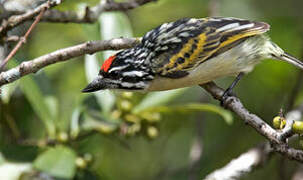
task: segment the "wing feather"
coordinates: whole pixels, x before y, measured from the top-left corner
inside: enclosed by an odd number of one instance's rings
[[[147,47],[155,51],[151,62],[153,70],[157,75],[173,78],[179,78],[188,75],[187,71],[216,56],[239,44],[249,37],[264,33],[270,29],[269,25],[265,23],[233,18],[222,18],[218,17],[216,18],[190,19],[183,19],[175,22],[163,24],[154,30],[146,34],[143,38],[143,46]]]

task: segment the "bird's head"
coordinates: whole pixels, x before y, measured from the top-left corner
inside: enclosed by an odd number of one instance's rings
[[[110,89],[138,90],[144,90],[147,86],[149,81],[153,79],[153,75],[149,68],[145,66],[143,61],[142,61],[136,56],[135,49],[130,49],[121,51],[105,60],[101,68],[97,77],[82,90],[82,92],[94,92],[99,90]]]
[[[114,56],[110,56],[107,60],[104,61],[103,65],[102,65],[98,75],[95,79],[82,90],[82,92],[92,92],[109,88],[114,87],[114,81],[111,82],[109,79],[115,79],[116,74],[114,73],[109,72],[109,70],[113,62],[116,58],[116,55],[112,55]]]

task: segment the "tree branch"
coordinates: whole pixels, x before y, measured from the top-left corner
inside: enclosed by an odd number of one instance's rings
[[[75,57],[81,56],[85,54],[91,54],[95,53],[99,51],[108,50],[118,50],[126,48],[130,48],[134,46],[140,42],[140,38],[116,38],[118,39],[107,40],[91,41],[74,46],[58,50],[32,60],[23,62],[18,66],[16,67],[1,73],[0,76],[0,87],[5,84],[10,83],[28,74],[37,72],[39,70],[51,64],[59,62],[68,60]]]
[[[253,127],[262,135],[267,138],[272,142],[276,143],[280,143],[280,141],[277,135],[275,130],[273,129],[260,118],[256,115],[251,113],[246,109],[245,108],[238,98],[233,96],[229,96],[225,101],[227,108],[231,110],[237,114],[240,118],[244,120],[246,124],[248,124]],[[200,86],[210,93],[214,98],[221,101],[224,90],[217,86],[216,85],[215,83],[211,82],[206,84],[200,85]]]
[[[20,40],[21,38],[21,37],[13,35],[13,36],[4,37],[4,41],[7,43],[12,42],[16,42]]]
[[[0,71],[1,73],[7,63],[17,52],[26,41],[27,38],[34,28],[38,23],[43,15],[43,14],[46,10],[47,9],[43,9],[36,18],[35,20],[29,28],[23,37],[21,38],[20,39],[16,46],[14,48],[9,54],[0,64]]]
[[[156,0],[131,0],[127,2],[116,2],[108,0],[104,0],[106,1],[101,1],[101,3],[96,6],[92,7],[88,7],[85,9],[85,13],[68,11],[63,12],[56,10],[48,10],[44,15],[42,19],[42,21],[59,23],[94,23],[98,18],[101,13],[109,11],[124,11],[133,9],[146,4],[153,1],[158,1]]]
[[[271,156],[270,156],[275,149],[271,147],[270,143],[268,142],[264,142],[264,143],[253,148],[247,152],[244,153],[237,158],[228,163],[227,165],[209,174],[205,179],[206,180],[210,179],[215,180],[222,180],[222,176],[223,177],[225,177],[223,179],[240,179],[247,174],[252,172],[257,168],[261,166],[262,166],[269,161]],[[302,105],[286,114],[286,119],[292,120],[294,121],[298,121],[301,119],[303,111],[303,103]]]
[[[280,131],[275,130],[264,121],[256,115],[251,113],[246,109],[238,98],[234,96],[231,96],[223,100],[226,108],[234,112],[249,125],[254,128],[257,132],[269,140],[272,146],[273,150],[282,154],[290,159],[296,160],[303,163],[303,151],[288,147],[286,140],[289,136],[289,129]],[[200,86],[210,93],[215,99],[222,101],[222,97],[224,90],[215,85],[215,83],[211,82]],[[287,126],[291,126],[290,122]]]
[[[1,25],[0,28],[0,37],[1,37],[5,36],[6,32],[17,26],[22,23],[28,20],[32,19],[42,11],[46,9],[48,9],[57,5],[61,3],[62,0],[60,1],[50,0],[45,3],[39,6],[33,10],[20,15],[11,16],[8,20],[3,20]]]
[[[227,165],[222,168],[218,169],[206,176],[207,177],[203,180],[234,180],[239,179],[245,175],[253,171],[256,167],[260,167],[263,164],[268,160],[268,156],[270,155],[272,151],[269,145],[269,144],[266,143],[255,147],[244,153],[235,159],[229,162]]]

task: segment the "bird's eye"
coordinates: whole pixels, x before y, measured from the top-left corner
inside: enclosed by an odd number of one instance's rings
[[[104,77],[105,77],[107,73],[105,72],[101,69],[99,72],[99,75],[103,76]]]
[[[119,73],[115,72],[117,71],[113,71],[111,72],[107,75],[114,79],[117,79],[119,77]]]

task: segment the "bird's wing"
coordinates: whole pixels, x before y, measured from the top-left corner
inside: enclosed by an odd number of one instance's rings
[[[244,41],[246,38],[263,33],[269,30],[269,24],[234,18],[213,18],[194,19],[190,18],[183,19],[170,23],[166,23],[149,32],[143,37],[142,46],[149,49],[152,52],[150,58],[146,61],[150,61],[153,71],[157,74],[161,76],[173,78],[178,78],[186,76],[188,73],[187,71],[208,60],[220,54]]]

